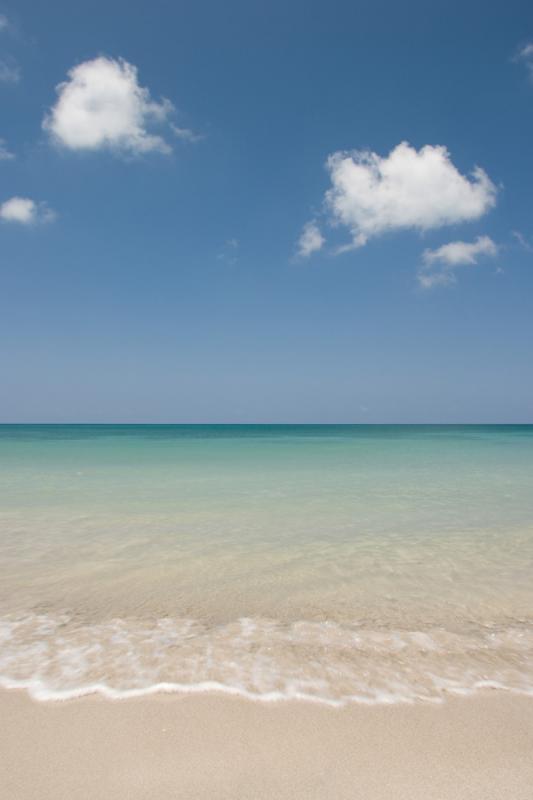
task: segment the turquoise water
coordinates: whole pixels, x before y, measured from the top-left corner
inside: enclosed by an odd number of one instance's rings
[[[22,686],[41,699],[98,691],[113,697],[160,690],[191,691],[218,689],[265,699],[299,697],[327,702],[389,702],[442,697],[489,687],[525,692],[533,690],[533,426],[13,426],[0,426],[0,675],[3,686]]]

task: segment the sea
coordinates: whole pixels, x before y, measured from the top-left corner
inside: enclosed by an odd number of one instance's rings
[[[533,425],[1,425],[0,430],[0,687],[24,689],[36,700],[62,700],[94,693],[113,699],[163,692],[224,692],[264,701],[302,700],[337,705],[358,703],[440,702],[451,696],[491,690],[533,694]]]

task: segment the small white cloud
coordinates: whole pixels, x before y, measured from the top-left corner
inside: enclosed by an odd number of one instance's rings
[[[429,272],[419,271],[417,277],[419,285],[424,289],[429,289],[441,286],[451,285],[456,283],[456,275],[451,271],[439,271]]]
[[[17,222],[24,224],[29,224],[33,222],[35,218],[36,206],[35,202],[29,198],[13,197],[3,203],[0,207],[0,218],[6,221]]]
[[[476,166],[470,177],[462,175],[452,163],[448,150],[443,146],[426,145],[418,151],[403,141],[384,158],[371,151],[337,152],[328,157],[327,164],[332,184],[325,197],[325,204],[334,224],[346,227],[350,232],[353,247],[361,247],[371,238],[393,230],[412,229],[423,231],[477,219],[484,215],[496,203],[496,188],[482,168]]]
[[[180,127],[170,122],[170,127],[176,137],[177,138],[183,141],[194,143],[202,140],[205,137],[201,134],[197,133],[191,129],[184,127]]]
[[[308,257],[313,253],[321,249],[325,243],[325,239],[315,221],[309,221],[304,227],[298,241],[297,250],[298,255],[303,258]]]
[[[477,263],[479,256],[495,256],[498,251],[497,246],[489,236],[479,236],[475,241],[470,243],[461,241],[451,242],[440,247],[434,250],[426,249],[423,254],[423,260],[426,265],[431,265],[436,263],[440,263],[452,267]]]
[[[9,27],[9,23],[8,19],[5,15],[1,14],[0,15],[0,32],[8,28]]]
[[[14,160],[15,156],[8,148],[4,140],[0,138],[0,161],[5,160]]]
[[[15,63],[7,62],[3,60],[0,60],[0,83],[9,83],[14,84],[19,82],[21,77],[20,69]]]
[[[57,215],[43,203],[36,203],[33,199],[14,196],[0,205],[0,219],[5,222],[12,222],[27,225],[35,224],[39,222],[51,222]]]
[[[159,102],[153,100],[148,89],[141,87],[138,82],[136,67],[121,59],[117,60],[102,56],[80,64],[69,71],[68,80],[57,87],[58,100],[43,121],[43,128],[61,145],[72,150],[92,150],[107,149],[136,155],[155,151],[167,154],[171,152],[171,147],[161,136],[149,131],[150,126],[167,122],[169,116],[174,110],[172,103],[164,98]]]
[[[455,271],[458,267],[476,264],[480,257],[495,257],[498,252],[498,247],[489,236],[480,236],[473,242],[456,241],[444,245],[434,250],[426,249],[423,254],[422,258],[424,266],[420,269],[417,276],[419,284],[424,288],[430,288],[440,285],[449,285],[456,282],[456,276]]]

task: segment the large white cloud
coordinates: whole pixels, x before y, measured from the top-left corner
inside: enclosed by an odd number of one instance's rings
[[[312,253],[321,249],[325,243],[325,239],[315,221],[309,221],[304,227],[298,241],[297,248],[297,252],[300,257],[309,257]]]
[[[169,100],[163,99],[159,102],[153,100],[148,89],[141,87],[138,82],[136,67],[121,59],[117,60],[102,56],[79,64],[68,72],[68,80],[57,87],[58,100],[43,121],[43,126],[56,142],[72,150],[96,150],[105,148],[132,154],[139,154],[155,151],[169,153],[172,149],[162,136],[151,131],[150,127],[167,121],[174,108]]]
[[[7,222],[17,223],[25,225],[29,225],[41,222],[51,222],[55,217],[55,213],[43,203],[36,203],[33,199],[15,196],[0,204],[0,220]]]
[[[479,257],[495,257],[498,252],[498,247],[489,236],[480,236],[473,242],[456,241],[448,243],[434,250],[426,249],[422,257],[424,265],[418,273],[419,284],[424,288],[431,288],[438,285],[448,285],[456,282],[455,270],[461,266],[477,264]]]
[[[325,205],[334,223],[346,227],[350,233],[353,246],[362,246],[371,238],[393,230],[410,229],[427,230],[478,219],[495,205],[496,188],[483,169],[475,167],[470,177],[461,174],[451,161],[448,150],[443,146],[427,145],[418,150],[404,142],[396,146],[385,158],[372,151],[337,152],[328,157],[327,164],[332,184],[325,197]]]

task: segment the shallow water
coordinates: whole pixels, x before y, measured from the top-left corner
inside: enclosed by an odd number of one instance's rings
[[[157,690],[187,691],[217,688],[263,698],[302,697],[329,702],[392,702],[419,698],[432,699],[489,686],[533,693],[533,426],[0,426],[0,682],[5,686],[24,686],[42,700],[97,690],[114,697]]]

